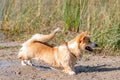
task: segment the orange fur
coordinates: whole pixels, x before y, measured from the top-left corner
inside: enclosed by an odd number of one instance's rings
[[[66,73],[70,74],[71,75],[75,74],[74,67],[75,64],[77,60],[77,57],[80,57],[82,53],[81,52],[86,49],[85,48],[90,42],[88,37],[88,41],[86,41],[83,39],[87,36],[87,32],[83,32],[77,36],[66,44],[61,45],[57,47],[58,46],[52,47],[47,45],[38,40],[37,41],[33,40],[32,42],[25,41],[28,43],[26,44],[24,44],[20,50],[19,55],[18,53],[19,58],[23,58],[21,59],[24,64],[24,60],[26,60],[30,61],[31,59],[35,59],[39,60],[38,59],[42,60],[47,63],[53,66],[58,67],[62,67]]]

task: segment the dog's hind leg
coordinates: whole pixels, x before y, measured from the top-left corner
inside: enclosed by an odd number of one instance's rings
[[[19,55],[18,56],[19,60],[20,58],[21,64],[21,65],[26,66],[27,65],[25,60],[23,56]]]
[[[32,66],[32,64],[30,60],[21,60],[21,65],[26,66],[27,65]]]
[[[27,58],[26,58],[23,56],[19,56],[20,62],[21,60],[21,65],[25,66],[28,65],[32,66],[31,60]]]
[[[26,66],[27,65],[25,60],[22,60],[21,63],[22,66]]]
[[[30,66],[32,66],[31,60],[27,60],[27,64]]]

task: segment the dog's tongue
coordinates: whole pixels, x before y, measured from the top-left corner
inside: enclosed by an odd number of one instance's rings
[[[89,51],[93,51],[93,50],[90,46],[86,46],[85,49]]]

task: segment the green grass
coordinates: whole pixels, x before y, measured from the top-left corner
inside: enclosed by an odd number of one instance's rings
[[[6,38],[12,38],[16,39],[27,38],[32,34],[37,33],[44,33],[44,34],[48,33],[52,30],[58,26],[60,26],[63,30],[63,32],[55,38],[55,41],[64,39],[69,40],[74,37],[77,33],[79,33],[84,30],[87,30],[93,41],[97,42],[98,43],[100,48],[102,49],[106,49],[110,51],[119,51],[120,47],[120,0],[33,0],[1,0],[2,8],[0,11],[2,11],[2,30],[6,36]]]
[[[70,1],[66,0],[65,1],[65,2],[64,6],[65,4],[64,9],[64,18],[63,16],[64,20],[64,23],[65,21],[64,26],[64,30],[66,30],[77,31],[77,33],[79,29],[79,25],[80,11],[80,0],[75,0],[73,3],[73,0],[68,0]]]

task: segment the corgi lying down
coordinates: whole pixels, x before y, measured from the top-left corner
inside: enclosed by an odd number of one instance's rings
[[[29,40],[24,43],[23,43],[22,47],[19,52],[18,55],[19,59],[21,60],[21,64],[24,65],[31,65],[32,67],[31,59],[35,59],[40,60],[38,59],[42,60],[52,66],[57,67],[62,67],[64,71],[65,72],[69,74],[70,75],[76,74],[74,70],[74,66],[77,60],[81,55],[83,50],[93,51],[93,48],[91,48],[97,46],[91,42],[89,37],[87,37],[87,32],[83,32],[77,36],[73,39],[68,42],[64,42],[66,43],[59,46],[52,47],[52,46],[46,44],[46,42],[47,42],[52,39],[59,30],[60,29],[57,29],[48,35],[42,35],[42,36],[39,34],[33,35],[33,37],[29,39]],[[91,45],[92,43],[92,47]]]

